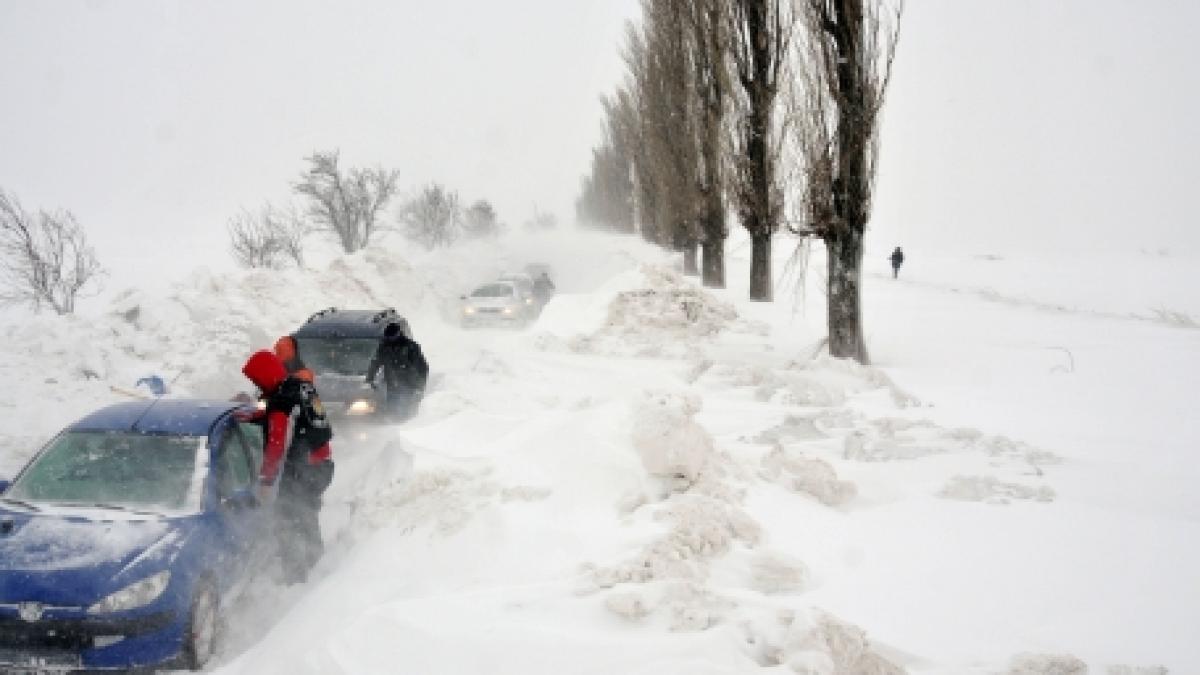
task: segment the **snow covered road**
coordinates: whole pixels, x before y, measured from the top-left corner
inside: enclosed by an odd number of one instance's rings
[[[452,320],[452,293],[405,292],[416,332],[439,379],[417,418],[403,425],[338,429],[338,472],[323,517],[330,549],[308,585],[294,588],[262,587],[233,610],[226,643],[213,669],[222,673],[743,673],[747,672],[932,673],[1070,672],[1073,662],[1112,672],[1200,672],[1200,650],[1192,636],[1200,621],[1200,517],[1194,384],[1200,374],[1200,330],[1146,318],[1145,307],[1197,312],[1155,276],[1115,297],[1093,273],[1105,265],[1080,263],[1053,292],[1006,261],[907,268],[913,279],[867,275],[865,308],[874,368],[812,356],[823,330],[818,258],[801,314],[784,291],[773,305],[744,303],[744,289],[702,292],[636,241],[607,240],[599,264],[568,271],[562,293],[527,331],[461,331]],[[304,306],[350,302],[364,285],[381,298],[412,277],[452,286],[478,270],[480,257],[418,261],[407,271],[387,272],[372,255],[339,263],[361,283],[336,286],[319,277],[291,312],[259,318],[264,336],[282,332]],[[143,368],[149,353],[183,361],[214,329],[171,338],[158,352],[157,307],[140,318],[144,334],[86,358],[101,375],[114,377]],[[213,358],[231,360],[260,337],[233,338]],[[232,334],[257,308],[250,302],[220,323]],[[56,378],[78,372],[76,352],[65,348]],[[733,248],[729,279],[743,279],[745,259]],[[89,379],[63,405],[85,406]],[[184,294],[181,313],[197,316],[197,301]]]

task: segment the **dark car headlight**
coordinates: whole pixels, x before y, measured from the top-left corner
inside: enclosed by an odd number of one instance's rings
[[[373,413],[375,410],[375,404],[369,400],[363,399],[356,399],[347,406],[347,414],[352,415],[364,415]]]
[[[102,614],[135,609],[148,605],[160,597],[167,587],[171,574],[169,570],[165,570],[133,583],[107,596],[88,608],[87,613],[92,614]]]

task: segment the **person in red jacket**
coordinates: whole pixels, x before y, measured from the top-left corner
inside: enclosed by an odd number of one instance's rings
[[[296,339],[290,335],[286,335],[279,338],[274,345],[274,353],[283,363],[289,375],[298,377],[311,383],[315,383],[314,374],[299,357]]]
[[[302,582],[323,552],[319,521],[322,494],[332,481],[334,467],[331,448],[332,431],[312,383],[288,374],[283,362],[271,351],[262,350],[254,353],[241,370],[262,392],[267,407],[257,416],[265,425],[265,445],[260,477],[260,497],[266,499],[278,481],[278,491],[275,504],[276,532],[285,583]]]

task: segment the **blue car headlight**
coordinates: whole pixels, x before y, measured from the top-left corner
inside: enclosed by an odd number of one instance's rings
[[[87,613],[92,614],[102,614],[135,609],[149,604],[161,596],[168,584],[171,576],[169,569],[158,573],[131,584],[122,589],[107,596],[88,608]]]

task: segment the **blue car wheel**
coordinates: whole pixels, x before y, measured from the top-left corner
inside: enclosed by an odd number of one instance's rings
[[[184,647],[184,666],[191,670],[199,670],[211,657],[215,650],[218,625],[218,600],[211,583],[204,581],[199,584],[191,605]]]

